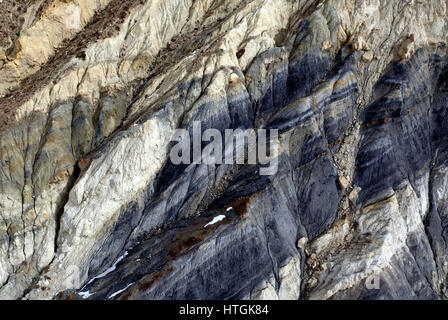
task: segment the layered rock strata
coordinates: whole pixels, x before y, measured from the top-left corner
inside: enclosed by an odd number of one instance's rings
[[[244,1],[195,0],[47,1],[20,1],[17,8],[1,2],[7,13],[0,21],[8,25],[0,40],[0,299],[447,299],[448,250],[446,113],[448,88],[446,2],[357,0],[333,1],[248,0]],[[192,133],[196,121],[205,129],[256,129],[279,130],[278,172],[261,176],[262,165],[237,164],[173,164],[169,158],[176,129],[182,128]]]

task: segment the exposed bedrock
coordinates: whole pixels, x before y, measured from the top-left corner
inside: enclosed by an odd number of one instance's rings
[[[440,184],[440,167],[444,167],[445,160],[441,161],[439,155],[444,153],[440,137],[444,131],[440,118],[446,105],[446,90],[443,83],[444,73],[446,69],[446,47],[433,50],[421,49],[406,63],[395,63],[390,65],[375,87],[372,101],[360,115],[361,131],[353,186],[359,191],[348,212],[350,218],[346,223],[345,237],[333,257],[324,256],[320,262],[324,270],[319,272],[322,281],[310,295],[316,298],[331,298],[432,299],[443,296],[446,292],[446,264],[439,260],[445,247],[446,224],[437,202],[445,190]],[[368,290],[363,281],[372,281],[375,275],[381,285],[378,289]],[[361,283],[353,287],[348,278]],[[320,245],[316,245],[318,251],[325,249]],[[434,189],[435,180],[438,187]]]
[[[219,1],[55,1],[34,1],[21,23],[10,27],[17,31],[0,45],[0,110],[0,299],[443,299],[447,298],[448,251],[447,210],[448,154],[447,125],[448,86],[446,2],[358,1],[289,1],[285,0]],[[170,159],[176,129],[182,128],[191,134],[199,122],[203,131],[216,128],[224,138],[226,129],[278,130],[279,144],[269,143],[271,154],[276,155],[274,174],[261,175],[269,164],[226,163],[220,164],[174,164]],[[70,4],[79,15],[77,27],[60,27]],[[49,29],[41,46],[31,41],[43,27]],[[203,141],[200,149],[207,150],[208,143]],[[32,56],[38,46],[43,53]]]

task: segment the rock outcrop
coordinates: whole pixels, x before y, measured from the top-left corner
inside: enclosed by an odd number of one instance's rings
[[[447,299],[448,269],[448,26],[446,1],[312,0],[94,0],[16,0],[16,6],[0,1],[0,80],[0,299]],[[276,173],[262,176],[263,164],[226,163],[212,165],[204,163],[174,164],[170,159],[176,129],[182,128],[191,133],[199,121],[203,130],[250,129],[278,130],[279,145],[268,144],[278,164]]]

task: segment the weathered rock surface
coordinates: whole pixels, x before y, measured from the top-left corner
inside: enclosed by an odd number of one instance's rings
[[[202,0],[88,0],[28,0],[16,7],[0,2],[7,13],[1,17],[0,54],[0,299],[448,299],[448,111],[447,1],[390,1],[370,0],[321,1],[257,0],[234,1]],[[185,128],[192,133],[195,120],[205,129],[278,129],[278,171],[271,175],[259,175],[264,165],[224,164],[173,165],[169,157],[176,128]]]

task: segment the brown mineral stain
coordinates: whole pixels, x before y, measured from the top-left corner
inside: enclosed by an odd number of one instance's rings
[[[308,162],[303,164],[294,170],[300,170],[309,165],[313,163],[317,160],[328,155],[330,153],[327,151],[325,151],[319,154],[313,159]]]
[[[170,257],[174,257],[179,255],[184,249],[191,247],[199,243],[204,240],[202,237],[191,236],[185,239],[182,239],[176,243],[175,244],[171,249],[168,254]]]
[[[396,202],[396,198],[395,194],[389,197],[378,201],[363,208],[363,212],[366,213],[368,213],[376,209],[380,208],[385,205],[389,203]]]
[[[245,51],[245,49],[240,49],[242,50],[239,50],[236,54],[237,59],[239,59],[244,55]]]
[[[88,158],[84,158],[80,159],[77,163],[77,165],[82,172],[88,165],[90,161],[90,159]]]
[[[170,266],[166,267],[160,271],[156,272],[147,280],[140,281],[138,285],[138,291],[143,292],[151,288],[154,283],[159,280],[163,277],[170,273],[174,271],[174,267]],[[118,299],[120,300],[127,300],[131,297],[132,293],[131,289],[129,292],[123,295]]]
[[[49,182],[52,184],[57,183],[64,180],[68,177],[73,173],[73,167],[72,167],[68,169],[60,172],[54,176],[52,180]]]
[[[238,216],[243,217],[248,211],[250,200],[249,196],[244,198],[239,198],[232,201],[228,204],[228,206],[233,208],[238,215]]]
[[[330,142],[328,146],[331,148],[341,143],[342,143],[343,139],[344,139],[344,135],[341,136],[335,141],[331,143]]]

